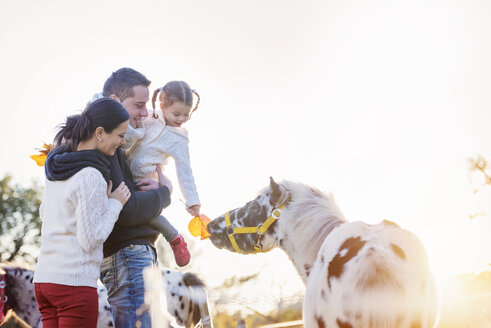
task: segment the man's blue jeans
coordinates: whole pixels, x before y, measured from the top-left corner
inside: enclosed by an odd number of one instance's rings
[[[114,254],[103,259],[101,270],[101,279],[108,291],[108,300],[111,305],[114,320],[116,328],[133,328],[137,327],[146,328],[151,328],[150,317],[147,311],[141,311],[144,300],[144,285],[142,272],[145,267],[149,266],[156,265],[156,254],[152,247],[145,245],[131,245],[119,250]],[[135,325],[139,321],[142,325]]]

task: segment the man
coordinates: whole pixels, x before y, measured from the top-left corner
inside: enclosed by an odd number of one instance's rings
[[[104,257],[101,269],[101,278],[108,291],[108,299],[111,305],[116,328],[150,327],[150,317],[146,311],[138,311],[144,302],[144,289],[142,272],[145,267],[156,264],[156,253],[154,245],[159,233],[146,224],[147,221],[159,215],[163,209],[169,205],[171,188],[170,182],[158,170],[159,182],[149,179],[144,179],[135,184],[125,160],[123,150],[118,149],[115,154],[109,158],[111,167],[111,179],[114,186],[118,186],[121,181],[125,182],[131,192],[131,196],[123,208],[112,232],[104,244]],[[148,116],[146,104],[149,99],[149,89],[150,81],[140,73],[130,68],[121,68],[112,74],[104,84],[103,95],[119,101],[128,112],[130,116],[130,128],[137,128],[141,118]]]

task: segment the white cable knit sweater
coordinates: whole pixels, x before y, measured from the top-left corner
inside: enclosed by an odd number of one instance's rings
[[[156,178],[155,169],[157,164],[163,166],[168,162],[169,155],[174,158],[176,165],[176,171],[180,186],[181,191],[186,200],[187,206],[200,204],[198,193],[190,164],[190,160],[188,142],[189,142],[187,130],[183,128],[167,126],[162,118],[154,119],[149,117],[143,120],[143,128],[134,129],[129,127],[125,137],[126,141],[125,148],[130,169],[135,180],[139,180],[145,178]]]
[[[107,197],[107,184],[102,175],[96,168],[86,167],[65,181],[52,181],[46,180],[43,200],[40,209],[40,214],[42,221],[42,230],[41,235],[42,243],[33,281],[37,283],[53,283],[65,285],[97,287],[97,280],[100,275],[100,267],[103,256],[102,249],[104,240],[109,236],[122,208],[121,202]]]

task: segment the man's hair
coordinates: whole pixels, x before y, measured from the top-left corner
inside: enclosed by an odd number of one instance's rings
[[[144,75],[131,68],[120,68],[109,77],[106,81],[103,88],[103,96],[108,97],[112,94],[116,95],[120,101],[124,101],[126,98],[134,96],[132,87],[140,85],[147,87],[150,85],[151,81],[147,79]]]

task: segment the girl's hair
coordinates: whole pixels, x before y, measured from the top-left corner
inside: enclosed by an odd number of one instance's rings
[[[190,87],[186,82],[182,81],[169,81],[165,86],[155,90],[152,97],[153,117],[157,118],[155,111],[155,103],[158,95],[160,92],[159,101],[166,107],[171,106],[175,102],[184,102],[187,106],[192,106],[193,100],[193,94],[197,95],[197,102],[195,106],[191,111],[189,115],[190,117],[193,112],[197,110],[200,101],[200,97],[196,90],[190,88]]]
[[[64,145],[64,152],[71,152],[76,151],[79,143],[89,139],[93,134],[97,127],[103,127],[105,132],[110,133],[123,122],[129,120],[129,114],[120,103],[109,98],[102,98],[88,104],[81,114],[68,116],[65,123],[59,126],[59,130],[54,139],[54,147]]]

